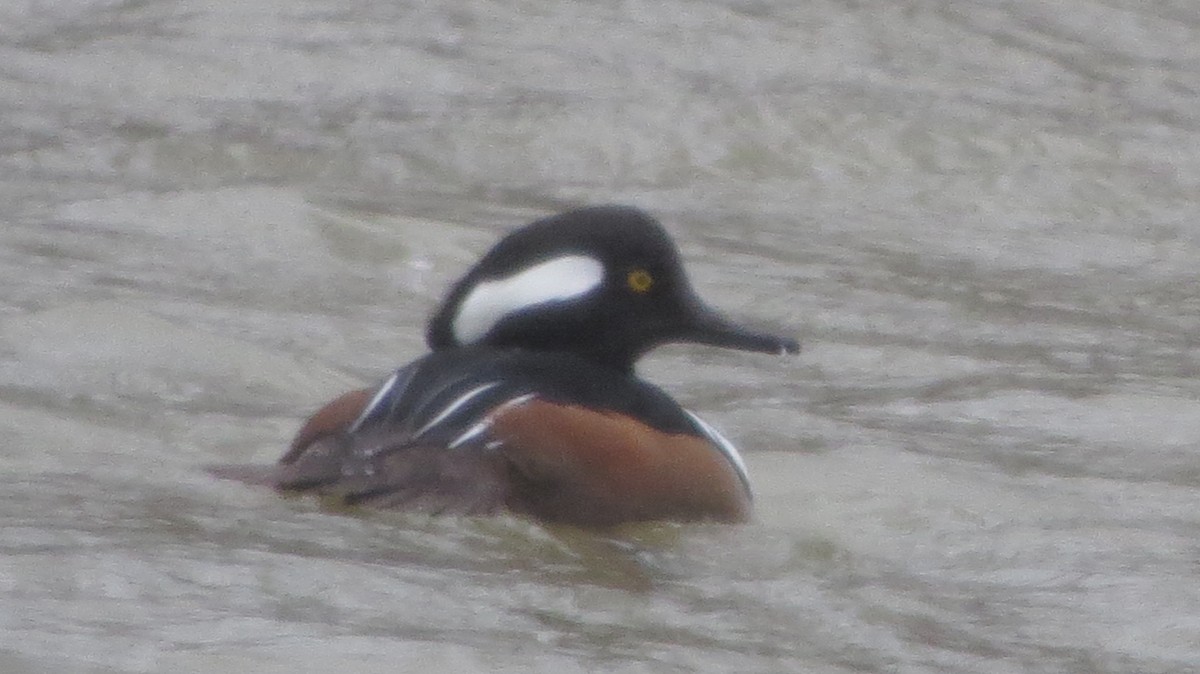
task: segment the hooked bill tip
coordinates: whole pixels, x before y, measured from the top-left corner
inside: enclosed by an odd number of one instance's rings
[[[800,347],[798,341],[794,339],[747,329],[710,314],[708,319],[687,336],[687,340],[721,347],[761,353],[783,355],[799,353]]]
[[[778,352],[778,356],[782,356],[799,353],[800,349],[799,341],[789,338],[780,338],[780,347]]]

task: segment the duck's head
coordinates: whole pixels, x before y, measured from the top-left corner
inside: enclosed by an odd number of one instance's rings
[[[476,345],[569,352],[627,371],[643,353],[665,342],[692,342],[742,350],[771,353],[795,353],[799,348],[796,340],[757,332],[733,323],[699,300],[685,274],[677,249],[658,221],[638,209],[614,205],[579,209],[536,221],[506,235],[453,287],[433,317],[427,331],[427,343],[434,350]]]

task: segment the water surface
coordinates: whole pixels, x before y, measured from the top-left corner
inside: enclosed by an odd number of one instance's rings
[[[1200,10],[1192,2],[636,2],[228,2],[61,0],[0,8],[0,499],[0,669],[11,672],[432,671],[1178,672],[1200,669],[1200,205]],[[602,535],[512,521],[323,513],[313,504],[208,479],[204,463],[275,459],[306,413],[341,390],[375,381],[422,351],[423,322],[447,285],[505,230],[578,203],[633,202],[659,215],[679,241],[701,294],[736,316],[798,336],[805,351],[789,359],[678,346],[657,350],[640,369],[741,444],[757,491],[757,519],[748,526],[660,526]]]

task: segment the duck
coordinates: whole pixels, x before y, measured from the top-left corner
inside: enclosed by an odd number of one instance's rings
[[[285,494],[318,496],[320,502],[342,508],[376,508],[472,516],[507,514],[548,522],[600,528],[643,521],[745,523],[753,513],[753,496],[745,462],[736,447],[710,424],[633,371],[638,359],[661,344],[684,342],[765,354],[797,354],[799,342],[739,325],[701,300],[688,278],[678,249],[658,219],[633,206],[588,206],[538,219],[506,234],[453,285],[428,322],[425,337],[430,351],[393,372],[376,386],[343,393],[308,417],[277,464],[269,466],[217,466],[210,471],[219,477],[267,486]]]

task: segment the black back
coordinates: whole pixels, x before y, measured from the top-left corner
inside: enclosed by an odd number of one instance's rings
[[[452,444],[498,406],[526,394],[534,394],[541,400],[627,415],[663,432],[702,435],[689,415],[661,389],[630,374],[613,370],[570,353],[472,347],[432,352],[397,371],[362,414],[351,431],[367,431],[385,427],[422,444]]]

